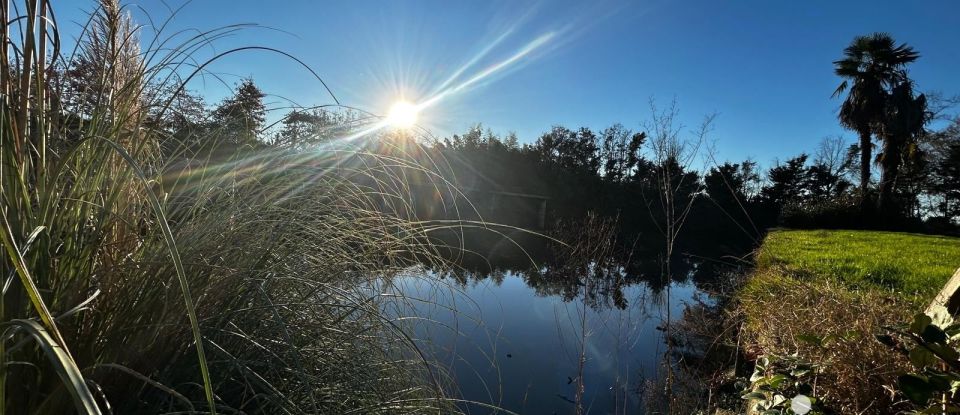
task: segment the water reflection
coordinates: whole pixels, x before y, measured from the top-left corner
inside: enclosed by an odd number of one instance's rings
[[[430,271],[439,278],[453,281],[464,287],[475,282],[488,280],[499,286],[509,274],[518,277],[540,297],[559,297],[563,302],[580,301],[595,309],[611,308],[625,309],[631,304],[623,290],[630,286],[642,284],[653,294],[658,295],[670,284],[692,283],[704,291],[717,282],[717,278],[736,268],[735,264],[723,262],[711,262],[708,258],[686,255],[674,259],[671,264],[673,275],[671,279],[662,275],[662,263],[658,260],[637,260],[626,262],[614,257],[595,258],[589,261],[560,261],[555,259],[538,265],[532,264],[526,267],[495,265],[490,262],[480,262],[455,268],[436,268]],[[523,263],[522,259],[516,258],[506,263]]]
[[[642,396],[657,396],[640,391],[646,385],[656,384],[672,354],[666,337],[670,318],[682,317],[685,306],[702,300],[730,262],[731,251],[710,251],[718,245],[705,240],[700,246],[689,245],[671,260],[668,274],[656,238],[628,245],[618,242],[615,223],[595,221],[560,230],[548,237],[517,231],[458,230],[445,235],[433,235],[449,250],[439,252],[451,259],[445,265],[414,270],[393,282],[391,289],[399,300],[392,310],[407,326],[426,357],[460,400],[465,411],[477,414],[497,413],[489,404],[520,414],[570,414],[579,413],[602,414],[643,413]]]
[[[457,267],[419,270],[395,282],[395,289],[407,299],[395,312],[415,322],[411,328],[419,344],[440,372],[445,373],[457,395],[466,401],[490,404],[521,414],[574,414],[579,403],[587,414],[642,413],[641,388],[657,376],[668,348],[663,329],[668,315],[681,316],[685,306],[705,295],[703,288],[710,285],[718,273],[716,263],[704,255],[682,255],[672,261],[673,278],[664,277],[662,264],[657,257],[627,260],[606,246],[579,241],[579,245],[558,249],[538,263],[527,254],[506,259],[493,255],[462,256]],[[477,414],[497,413],[484,405],[463,403],[463,409]]]

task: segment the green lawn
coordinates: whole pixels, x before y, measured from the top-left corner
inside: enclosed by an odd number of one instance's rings
[[[789,274],[799,278],[834,278],[855,289],[872,289],[876,288],[895,291],[908,300],[924,302],[932,298],[960,265],[960,238],[878,231],[824,230],[803,231],[793,230],[778,230],[769,233],[758,255],[758,267],[782,266]]]

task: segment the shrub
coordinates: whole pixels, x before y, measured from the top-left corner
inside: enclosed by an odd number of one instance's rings
[[[855,201],[841,198],[835,198],[785,206],[781,214],[780,223],[784,226],[791,228],[802,229],[858,229],[867,228],[870,223],[869,218],[865,218],[860,208]]]
[[[909,359],[914,368],[898,376],[897,391],[909,400],[904,404],[921,413],[954,413],[960,411],[960,399],[957,395],[957,389],[960,384],[960,352],[957,348],[960,337],[960,324],[956,323],[945,307],[937,306],[925,313],[916,314],[909,325],[900,324],[884,328],[885,332],[878,335],[878,340]]]

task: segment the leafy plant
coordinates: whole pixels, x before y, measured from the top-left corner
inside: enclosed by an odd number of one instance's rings
[[[960,412],[960,350],[960,323],[956,322],[945,307],[938,306],[928,310],[930,314],[922,313],[915,315],[911,324],[885,328],[889,334],[877,335],[878,340],[908,357],[915,370],[900,375],[898,379],[897,390],[924,413],[951,413]]]
[[[752,410],[765,415],[784,414],[790,414],[797,413],[792,410],[793,399],[799,395],[807,396],[813,408],[805,414],[819,414],[814,396],[815,388],[811,383],[815,378],[818,370],[818,366],[801,358],[798,353],[784,356],[764,356],[758,359],[755,365],[754,371],[749,380],[750,384],[749,388],[743,392],[742,399],[747,400]]]

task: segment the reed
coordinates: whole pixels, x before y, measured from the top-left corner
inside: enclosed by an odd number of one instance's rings
[[[373,143],[332,143],[303,151],[263,145],[229,147],[216,129],[187,143],[159,128],[157,120],[176,112],[177,95],[209,64],[196,56],[205,45],[244,27],[232,26],[204,32],[164,34],[168,22],[155,22],[151,41],[139,40],[142,30],[115,1],[104,0],[91,17],[75,50],[64,51],[50,0],[2,1],[3,29],[0,33],[0,178],[3,293],[0,297],[0,413],[235,413],[431,413],[455,411],[442,371],[427,362],[400,322],[385,315],[386,302],[403,300],[381,294],[390,277],[422,263],[442,263],[430,232],[460,225],[415,221],[408,178],[418,177],[455,198],[415,143],[398,138]],[[81,82],[64,74],[77,68],[87,71]]]

